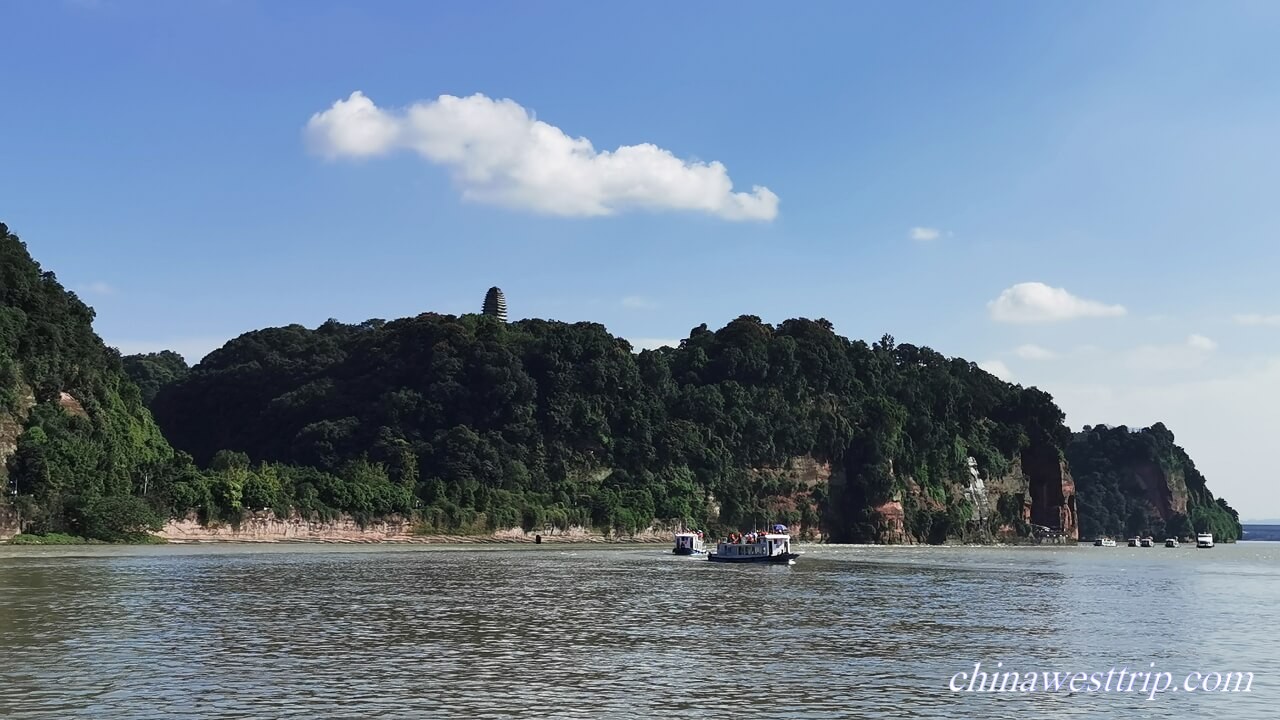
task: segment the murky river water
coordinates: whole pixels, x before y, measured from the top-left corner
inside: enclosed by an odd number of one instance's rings
[[[45,548],[0,547],[0,718],[127,720],[241,718],[628,718],[635,717],[832,718],[1090,718],[1276,717],[1280,706],[1280,544],[1247,543],[1211,549],[809,547],[795,566],[727,566],[671,556],[664,547],[535,546],[483,547],[184,546]],[[983,671],[1087,673],[1132,670],[1170,673],[1173,691],[1091,692],[1087,682],[1055,692],[960,692],[977,662]],[[1205,692],[1215,673],[1253,672],[1250,692]]]

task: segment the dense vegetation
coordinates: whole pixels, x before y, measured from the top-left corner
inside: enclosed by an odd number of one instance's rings
[[[1220,541],[1234,541],[1242,535],[1238,514],[1222,499],[1215,500],[1203,477],[1185,451],[1175,443],[1174,435],[1160,422],[1149,428],[1133,432],[1127,427],[1093,426],[1075,434],[1066,451],[1077,485],[1082,537],[1109,536],[1128,537],[1143,535],[1184,538],[1198,531],[1212,532]],[[1173,508],[1167,490],[1171,486],[1186,489],[1186,512],[1178,512]]]
[[[162,386],[183,379],[189,370],[186,360],[176,352],[166,350],[158,352],[123,356],[122,366],[125,373],[138,387],[144,403],[149,405]]]
[[[152,406],[171,440],[203,464],[228,448],[275,467],[303,467],[338,477],[384,473],[360,496],[410,504],[436,526],[581,524],[632,530],[658,518],[752,526],[776,520],[816,527],[820,518],[835,540],[870,539],[878,534],[871,508],[897,495],[904,497],[911,531],[922,539],[962,535],[981,520],[959,490],[971,455],[989,475],[1006,472],[1019,450],[1035,442],[1061,448],[1068,436],[1059,410],[1044,392],[1008,385],[966,361],[884,338],[872,345],[839,337],[824,320],[793,319],[773,327],[747,315],[714,332],[699,326],[680,347],[639,353],[597,324],[529,320],[508,324],[491,317],[426,314],[413,318],[348,325],[331,321],[314,330],[292,326],[247,333],[209,356],[184,379],[162,389]],[[842,469],[845,481],[811,489],[799,486],[784,470],[796,456],[811,456]],[[303,490],[285,481],[279,496],[313,510],[346,509],[334,495]]]
[[[977,503],[968,488],[970,457],[989,479],[1009,475],[1027,453],[1057,461],[1070,438],[1060,411],[1045,392],[1006,384],[968,362],[884,337],[872,344],[839,337],[825,320],[793,319],[774,326],[745,315],[714,331],[700,325],[679,347],[638,353],[597,324],[426,314],[402,320],[264,329],[236,338],[191,369],[173,352],[121,358],[92,333],[93,312],[33,261],[20,241],[0,225],[0,441],[17,445],[3,468],[29,530],[110,539],[133,538],[170,516],[194,510],[205,520],[239,521],[249,510],[324,517],[346,512],[360,519],[411,513],[425,529],[474,530],[582,526],[629,531],[663,520],[740,529],[778,521],[824,531],[834,541],[871,540],[886,532],[876,508],[890,499],[902,502],[906,534],[922,541],[989,538],[998,526],[1027,532],[1021,492]],[[1188,520],[1221,523],[1198,474],[1187,485],[1201,489]],[[807,479],[790,468],[794,458],[809,458],[832,468],[830,483]],[[1086,487],[1102,486],[1091,474]]]
[[[4,470],[13,502],[36,530],[66,530],[74,534],[107,537],[127,536],[154,527],[159,517],[144,499],[146,478],[173,460],[173,452],[153,421],[136,386],[123,375],[119,354],[105,347],[92,330],[93,311],[59,284],[52,272],[42,272],[19,239],[0,223],[0,441],[17,445]]]

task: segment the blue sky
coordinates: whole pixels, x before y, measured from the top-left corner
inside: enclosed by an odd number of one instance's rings
[[[1167,422],[1218,491],[1249,517],[1280,514],[1280,484],[1266,457],[1280,399],[1280,201],[1279,5],[1272,3],[899,3],[529,3],[135,2],[0,2],[7,57],[0,70],[0,216],[44,264],[98,309],[98,333],[126,352],[172,347],[194,360],[233,336],[263,326],[476,310],[490,284],[504,288],[513,316],[597,321],[639,345],[676,341],[701,322],[716,327],[738,315],[827,317],[846,336],[873,339],[883,333],[977,361],[1008,378],[1052,391],[1074,425]]]

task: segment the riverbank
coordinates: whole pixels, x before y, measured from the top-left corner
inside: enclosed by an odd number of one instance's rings
[[[560,543],[670,543],[674,528],[654,526],[636,533],[602,533],[591,528],[577,527],[533,532],[517,528],[504,529],[486,533],[442,533],[426,532],[409,519],[396,517],[361,524],[346,516],[330,520],[309,520],[298,517],[279,518],[270,513],[247,517],[238,523],[201,524],[195,517],[169,520],[155,536],[169,543],[319,543],[342,544],[463,544]]]

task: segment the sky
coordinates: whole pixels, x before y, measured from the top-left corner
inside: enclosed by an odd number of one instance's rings
[[[847,338],[894,338],[973,360],[1005,379],[1051,392],[1073,426],[1166,423],[1210,482],[1245,518],[1280,517],[1280,478],[1269,453],[1280,406],[1280,90],[1280,5],[1273,3],[1134,2],[500,3],[0,0],[6,59],[0,65],[0,217],[43,264],[96,309],[98,334],[125,353],[173,348],[194,362],[232,337],[261,327],[477,311],[490,285],[504,289],[511,316],[598,321],[639,348],[676,343],[702,322],[715,329],[744,313],[775,323],[791,317],[827,318]]]

